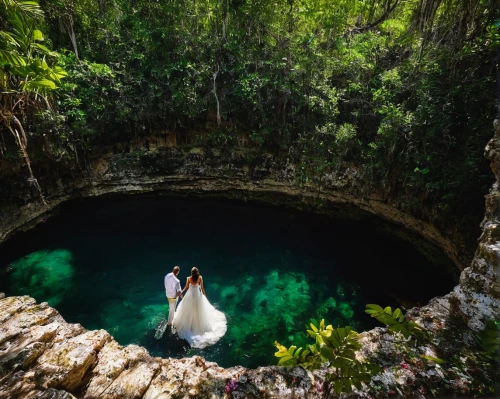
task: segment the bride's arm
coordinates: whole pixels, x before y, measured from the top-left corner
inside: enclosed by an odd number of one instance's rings
[[[186,283],[185,288],[184,286],[183,292],[187,290],[189,286],[189,278],[188,276]]]
[[[201,276],[200,277],[200,281],[201,279],[200,284],[201,288],[204,295],[206,296],[206,293],[204,289],[203,280]]]

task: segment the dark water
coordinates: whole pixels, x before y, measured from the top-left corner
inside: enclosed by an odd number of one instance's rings
[[[400,303],[424,303],[434,296],[447,293],[455,284],[444,264],[433,264],[410,244],[388,233],[379,222],[368,218],[355,221],[340,220],[253,203],[247,204],[227,201],[161,198],[113,198],[73,202],[65,205],[58,214],[32,231],[18,235],[0,247],[0,290],[12,295],[28,294],[57,308],[68,322],[78,322],[88,329],[105,328],[121,344],[135,343],[147,347],[152,355],[183,357],[199,353],[223,366],[244,365],[250,367],[275,363],[273,346],[275,339],[284,345],[308,343],[303,324],[323,318],[335,326],[349,325],[358,331],[377,325],[364,313],[365,304],[396,305]],[[228,317],[228,332],[219,343],[203,350],[193,350],[167,331],[161,339],[155,339],[155,328],[167,317],[168,308],[163,286],[163,278],[176,264],[181,267],[180,279],[184,282],[192,266],[197,266],[204,278],[208,299]]]

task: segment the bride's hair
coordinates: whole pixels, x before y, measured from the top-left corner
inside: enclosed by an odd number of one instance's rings
[[[199,275],[200,277],[199,270],[195,267],[193,267],[191,271],[191,275],[192,281],[197,282]]]

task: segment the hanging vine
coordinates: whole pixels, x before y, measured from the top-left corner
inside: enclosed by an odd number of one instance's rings
[[[57,66],[49,66],[46,58],[54,58],[58,55],[51,51],[41,43],[44,39],[42,32],[36,28],[43,16],[42,12],[38,4],[32,1],[0,0],[0,7],[3,11],[0,23],[0,66],[0,80],[1,96],[0,123],[13,137],[28,170],[28,182],[35,187],[43,204],[47,205],[41,188],[33,172],[28,151],[28,139],[22,121],[27,112],[31,113],[46,108],[50,108],[48,94],[57,87],[59,80],[66,75],[65,71]]]

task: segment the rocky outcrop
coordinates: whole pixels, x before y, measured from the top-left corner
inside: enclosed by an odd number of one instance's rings
[[[37,304],[31,297],[8,297],[0,300],[0,399],[45,398],[125,399],[212,398],[223,397],[227,392],[226,385],[231,380],[237,381],[231,393],[231,397],[277,397],[288,398],[294,396],[300,398],[314,397],[318,394],[315,376],[301,369],[281,369],[273,366],[250,371],[240,367],[224,369],[199,357],[180,359],[152,358],[145,349],[134,345],[122,347],[104,330],[88,331],[78,324],[66,324],[59,314],[45,303]]]
[[[497,298],[500,298],[500,190],[500,121],[496,120],[494,125],[495,129],[495,133],[494,138],[486,145],[485,155],[491,162],[491,167],[495,177],[495,182],[490,192],[486,197],[486,208],[485,217],[481,224],[482,231],[475,257],[472,262],[471,266],[462,273],[460,282],[462,286],[475,291],[491,295]]]
[[[184,359],[165,359],[151,357],[145,349],[134,345],[122,347],[104,330],[88,331],[78,324],[67,324],[59,314],[45,303],[37,304],[34,299],[26,296],[0,298],[0,399],[43,398],[130,399],[231,398],[317,398],[323,395],[324,370],[312,373],[300,368],[263,367],[253,370],[237,367],[224,369],[198,356]],[[383,371],[361,390],[353,393],[350,397],[366,398],[373,397],[384,398],[390,396],[426,398],[427,393],[432,394],[443,391],[443,381],[447,381],[444,392],[463,394],[477,393],[478,385],[471,374],[465,374],[460,371],[469,368],[467,356],[458,356],[463,365],[452,363],[451,367],[441,368],[438,363],[421,361],[419,355],[436,357],[459,355],[474,339],[474,334],[483,329],[485,321],[500,317],[500,300],[458,285],[453,292],[442,298],[435,298],[428,306],[409,312],[415,320],[436,335],[434,340],[422,346],[405,346],[384,328],[377,328],[362,334],[360,356],[383,366]],[[483,369],[481,377],[492,383],[500,376],[494,368]],[[452,321],[457,312],[464,318],[465,324],[460,327],[459,337],[454,333],[457,327]],[[468,356],[477,356],[477,349],[472,346]],[[433,387],[435,391],[428,391],[422,387]]]

